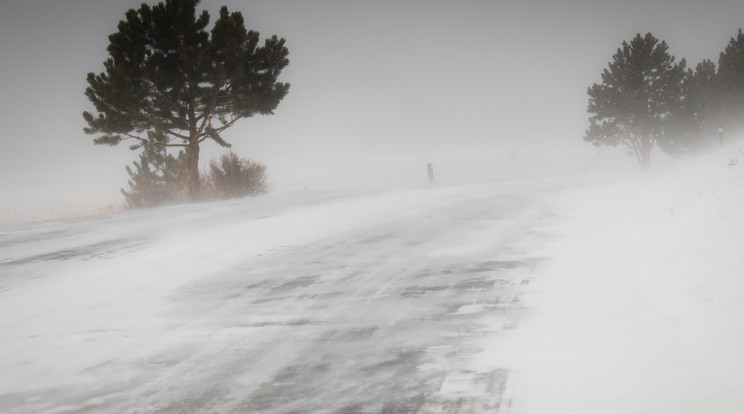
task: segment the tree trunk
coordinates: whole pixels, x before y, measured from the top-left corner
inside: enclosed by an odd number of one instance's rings
[[[188,170],[189,198],[193,201],[198,201],[200,198],[200,188],[199,165],[199,153],[200,149],[198,139],[198,137],[193,137],[189,143],[188,150]]]
[[[645,142],[643,142],[640,147],[636,153],[640,166],[644,170],[648,170],[650,167],[651,154],[652,144]]]
[[[643,170],[648,170],[650,167],[650,150],[644,149],[640,155],[639,161],[640,165]]]

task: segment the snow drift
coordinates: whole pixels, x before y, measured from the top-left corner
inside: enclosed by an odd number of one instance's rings
[[[563,216],[553,228],[556,237],[546,248],[550,261],[545,264],[524,297],[532,312],[504,343],[495,344],[502,352],[491,354],[492,362],[513,370],[509,385],[516,413],[744,413],[744,383],[740,378],[744,367],[744,255],[744,165],[735,162],[743,155],[733,146],[681,164],[668,171],[566,192],[557,201]]]
[[[744,165],[728,161],[743,156],[732,146],[668,169],[614,181],[594,173],[600,166],[592,165],[587,175],[509,178],[493,183],[368,193],[328,192],[288,193],[246,201],[171,207],[95,218],[30,224],[0,228],[0,349],[6,357],[0,363],[0,407],[9,412],[155,412],[184,409],[187,398],[199,396],[201,409],[241,412],[239,407],[262,407],[276,413],[324,406],[329,395],[339,407],[355,407],[353,397],[367,398],[377,409],[396,398],[396,407],[416,406],[434,413],[468,399],[463,412],[553,413],[744,413],[744,386],[739,377],[744,367],[744,266],[743,247]],[[317,374],[331,384],[330,394],[319,394]],[[371,379],[357,363],[387,374]],[[336,356],[342,350],[357,356],[357,360]],[[405,387],[413,397],[392,394]],[[398,367],[411,375],[401,380]],[[311,363],[312,354],[326,359]],[[301,390],[292,398],[285,390]],[[287,377],[308,380],[304,385]]]

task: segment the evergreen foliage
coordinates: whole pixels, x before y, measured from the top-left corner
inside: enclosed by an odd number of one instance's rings
[[[705,60],[696,66],[695,70],[688,69],[683,82],[682,94],[683,98],[681,110],[677,115],[673,133],[676,139],[666,141],[666,146],[675,146],[668,151],[674,154],[682,154],[697,151],[717,139],[718,129],[721,124],[721,102],[719,96],[720,86],[715,63],[709,60]]]
[[[666,151],[676,152],[676,144],[672,135],[674,116],[682,107],[682,88],[686,64],[685,59],[675,64],[675,58],[669,54],[667,44],[649,33],[644,36],[639,34],[629,42],[623,42],[607,68],[602,72],[602,84],[595,84],[588,89],[589,100],[588,109],[590,125],[583,139],[598,146],[604,145],[613,146],[622,145],[632,152],[644,168],[649,166],[651,151],[656,144]]]
[[[139,162],[133,162],[134,170],[129,166],[125,167],[130,179],[128,183],[129,189],[121,191],[125,198],[127,208],[144,208],[177,202],[186,199],[187,187],[186,159],[184,151],[179,152],[178,157],[163,153],[164,147],[149,144],[145,144],[139,158]]]
[[[209,139],[224,147],[230,146],[220,134],[240,119],[259,114],[271,114],[288,92],[289,84],[276,81],[289,62],[285,40],[272,36],[259,47],[259,33],[246,30],[241,12],[230,12],[223,6],[211,31],[207,31],[210,17],[206,10],[196,16],[197,0],[167,0],[152,7],[143,3],[139,9],[130,9],[119,23],[117,32],[109,36],[108,57],[104,63],[105,71],[99,74],[88,73],[85,93],[98,113],[83,112],[83,116],[88,125],[83,131],[96,136],[94,144],[115,145],[125,140],[134,141],[133,149],[148,147],[176,147],[186,150],[189,194],[194,199],[199,196],[200,182],[198,169],[200,144]]]
[[[719,56],[718,80],[719,86],[717,93],[720,95],[722,120],[721,125],[728,131],[736,133],[741,132],[744,128],[744,35],[741,29],[739,29],[737,36],[731,38],[725,49]]]
[[[127,165],[126,170],[130,177],[128,190],[121,190],[128,208],[145,208],[188,201],[188,160],[184,151],[180,151],[177,158],[170,154],[164,154],[157,146],[145,144],[139,160],[133,163],[133,168]],[[204,189],[203,200],[222,200],[261,195],[269,192],[272,188],[268,181],[267,169],[264,164],[240,158],[232,151],[220,157],[219,161],[211,160],[209,172],[200,175],[201,185]]]

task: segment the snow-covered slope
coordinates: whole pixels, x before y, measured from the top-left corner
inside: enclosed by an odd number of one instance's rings
[[[546,247],[549,258],[524,296],[532,312],[508,340],[510,346],[498,343],[501,354],[490,355],[491,363],[513,368],[509,389],[514,399],[513,413],[744,413],[744,249],[744,161],[744,157],[733,145],[684,163],[672,170],[565,193],[558,202],[564,218],[556,222],[554,241]]]
[[[0,411],[10,413],[125,413],[208,412],[239,413],[434,411],[455,404],[464,412],[498,405],[508,373],[500,368],[463,369],[463,362],[484,351],[477,342],[511,327],[519,310],[518,295],[539,258],[532,256],[536,225],[548,220],[554,180],[511,181],[497,183],[365,193],[305,192],[221,203],[169,207],[106,217],[20,225],[0,230],[0,377]]]
[[[744,413],[744,356],[744,218],[744,156],[731,146],[667,170],[616,180],[598,173],[602,159],[588,169],[589,175],[507,178],[494,183],[359,193],[337,192],[298,192],[233,202],[170,207],[95,218],[29,224],[0,228],[0,411],[15,413],[142,412],[451,412],[570,413]],[[730,158],[742,158],[742,163],[728,166]]]

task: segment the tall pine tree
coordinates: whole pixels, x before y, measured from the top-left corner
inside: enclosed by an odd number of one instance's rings
[[[682,101],[682,84],[685,73],[685,60],[675,63],[675,58],[669,54],[667,44],[649,33],[644,36],[639,34],[629,42],[623,42],[602,74],[602,83],[592,85],[588,90],[589,100],[588,104],[589,124],[584,140],[598,146],[604,145],[613,146],[622,145],[635,155],[640,165],[644,168],[650,166],[650,155],[653,148],[665,140],[673,140],[671,133],[674,112],[680,109]],[[673,144],[663,143],[661,148],[673,148]]]
[[[98,113],[83,112],[83,116],[88,125],[83,131],[97,136],[93,143],[115,145],[125,140],[135,141],[134,149],[147,145],[185,148],[188,159],[189,194],[195,199],[199,197],[200,183],[198,167],[200,146],[208,138],[225,147],[231,146],[219,135],[239,120],[258,114],[271,114],[288,92],[289,84],[276,81],[282,70],[288,64],[288,52],[283,39],[272,36],[259,46],[259,33],[246,30],[241,13],[222,7],[218,18],[211,30],[207,31],[210,17],[206,10],[196,16],[197,0],[167,0],[152,7],[146,4],[127,12],[125,20],[119,21],[118,32],[109,36],[108,58],[104,63],[105,72],[88,74],[85,93]]]

